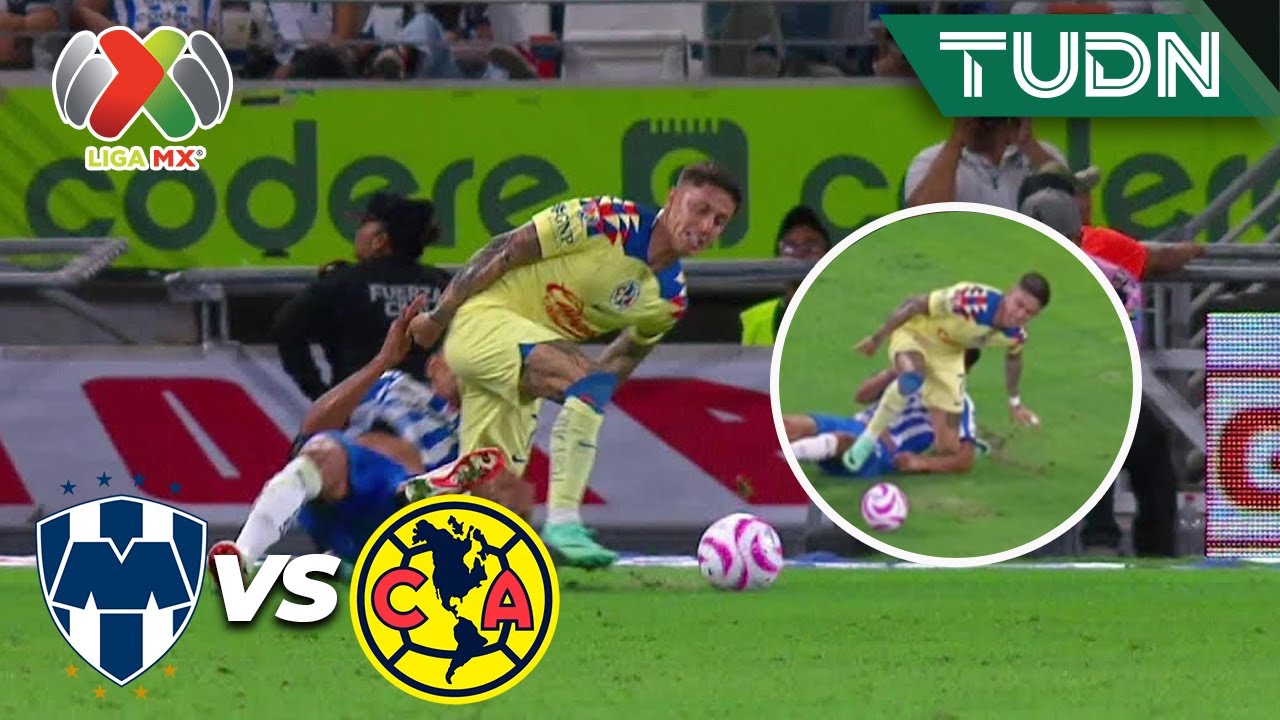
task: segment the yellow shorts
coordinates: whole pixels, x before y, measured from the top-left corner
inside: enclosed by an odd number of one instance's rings
[[[966,380],[964,360],[964,350],[924,340],[910,330],[898,329],[890,336],[888,351],[891,364],[899,353],[916,352],[925,358],[925,366],[923,372],[925,380],[921,392],[921,399],[927,407],[955,415],[962,414]]]
[[[510,311],[498,308],[485,308],[469,311],[464,307],[452,321],[444,343],[444,358],[457,377],[461,399],[460,438],[460,454],[484,447],[495,447],[505,452],[511,471],[520,476],[529,460],[541,402],[539,398],[525,398],[519,389],[524,356],[521,347],[563,338],[559,334]]]

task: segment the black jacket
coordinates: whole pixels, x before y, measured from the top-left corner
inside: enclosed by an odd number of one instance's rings
[[[286,304],[277,317],[273,333],[284,369],[307,396],[313,400],[369,362],[381,348],[388,328],[403,307],[419,294],[427,295],[427,307],[432,308],[451,278],[441,269],[408,262],[394,257],[380,257],[336,269],[312,282],[305,290]],[[423,378],[426,351],[415,346],[399,367],[419,379]],[[313,342],[321,345],[332,368],[332,377],[328,385],[323,380],[309,348]]]

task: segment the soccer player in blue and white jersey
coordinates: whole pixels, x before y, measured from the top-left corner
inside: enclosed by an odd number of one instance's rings
[[[784,425],[793,453],[800,462],[815,462],[828,474],[845,477],[872,478],[897,472],[914,473],[962,473],[970,470],[977,454],[985,450],[985,444],[978,438],[974,404],[968,393],[964,394],[959,429],[960,449],[942,453],[935,445],[940,429],[946,421],[944,414],[929,408],[917,397],[911,398],[902,412],[879,438],[871,458],[856,469],[847,466],[842,457],[866,428],[877,407],[878,400],[886,387],[896,379],[896,371],[884,370],[863,384],[855,397],[860,404],[874,403],[853,417],[816,414],[784,416]],[[980,354],[976,349],[965,352],[966,371],[976,362]]]
[[[215,555],[236,555],[243,569],[252,568],[295,520],[322,549],[353,563],[376,528],[403,505],[439,494],[477,491],[490,482],[505,466],[501,452],[485,447],[458,457],[459,402],[457,381],[439,353],[431,354],[426,369],[430,385],[422,384],[406,374],[392,369],[402,361],[412,342],[407,333],[409,319],[420,312],[425,300],[420,297],[402,311],[389,330],[382,349],[372,361],[329,391],[310,407],[296,441],[290,462],[265,484],[235,542],[222,541],[210,548],[210,569]],[[532,501],[528,498],[492,497],[508,507],[518,508]]]

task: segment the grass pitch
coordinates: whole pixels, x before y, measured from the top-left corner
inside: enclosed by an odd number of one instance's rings
[[[401,692],[375,673],[355,641],[344,601],[331,621],[314,629],[279,625],[268,614],[277,604],[270,600],[254,626],[230,631],[223,620],[221,603],[207,588],[187,632],[157,666],[123,689],[104,682],[105,698],[93,694],[103,679],[68,648],[45,609],[34,569],[0,570],[0,605],[7,610],[0,642],[0,715],[11,718],[352,718],[582,718],[839,717],[947,719],[980,718],[1271,718],[1280,696],[1266,660],[1280,650],[1280,636],[1266,610],[1280,591],[1280,572],[1267,568],[1196,570],[1153,567],[1123,570],[876,570],[786,569],[776,585],[764,592],[735,594],[713,591],[692,569],[620,568],[594,574],[562,569],[563,605],[557,632],[542,662],[519,686],[491,700],[463,708],[431,705]],[[80,670],[69,678],[63,669],[73,662]]]
[[[994,448],[968,475],[896,476],[890,479],[904,489],[911,505],[907,523],[896,532],[875,535],[898,548],[932,556],[961,557],[993,554],[1028,543],[1064,522],[1094,494],[1120,452],[1129,418],[1132,387],[1131,366],[1123,327],[1104,289],[1073,254],[1026,226],[996,216],[948,211],[905,219],[864,237],[834,259],[801,300],[787,334],[780,367],[779,400],[783,413],[855,414],[852,396],[861,382],[889,364],[885,345],[873,360],[854,352],[853,344],[875,331],[908,296],[967,280],[1007,288],[1023,273],[1035,269],[1048,277],[1052,289],[1049,307],[1029,325],[1020,396],[1043,421],[1037,430],[1017,427],[1008,413],[1002,350],[987,350],[968,378],[980,433]],[[849,521],[870,533],[859,512],[860,497],[872,482],[829,477],[813,466],[806,473],[820,494]]]

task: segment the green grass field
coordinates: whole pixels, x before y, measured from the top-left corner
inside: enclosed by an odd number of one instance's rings
[[[1051,281],[1050,306],[1029,325],[1021,392],[1023,400],[1043,421],[1037,429],[1016,428],[1007,409],[1002,350],[986,351],[968,379],[981,434],[995,449],[966,476],[898,476],[894,481],[906,491],[912,508],[906,524],[895,533],[876,535],[897,548],[933,556],[964,557],[998,553],[1033,540],[1065,521],[1093,495],[1115,460],[1122,445],[1130,413],[1132,373],[1124,329],[1105,291],[1089,271],[1064,248],[1028,227],[993,215],[948,212],[909,218],[871,233],[835,258],[800,301],[787,335],[780,366],[779,401],[783,413],[854,414],[853,395],[861,382],[889,364],[885,345],[873,360],[853,352],[854,344],[877,329],[908,296],[966,280],[1007,288],[1025,271],[1038,270]],[[866,531],[858,506],[869,481],[831,478],[813,466],[806,474],[820,494],[848,520]]]
[[[106,681],[107,696],[96,700],[93,691],[104,681],[63,642],[42,602],[34,569],[0,570],[0,604],[6,611],[0,646],[0,716],[11,718],[316,718],[642,718],[781,717],[948,718],[1273,718],[1280,694],[1269,669],[1280,639],[1266,609],[1280,591],[1280,572],[1270,568],[1198,570],[1155,567],[1124,570],[823,570],[787,568],[775,586],[761,593],[731,594],[711,590],[692,569],[620,568],[600,573],[562,570],[563,606],[556,635],[541,664],[519,685],[504,695],[474,706],[436,707],[404,694],[376,674],[355,642],[344,602],[328,624],[309,629],[281,626],[264,613],[251,628],[228,630],[217,598],[207,588],[190,627],[160,664],[123,689]],[[76,678],[62,671],[72,662],[80,669]]]

